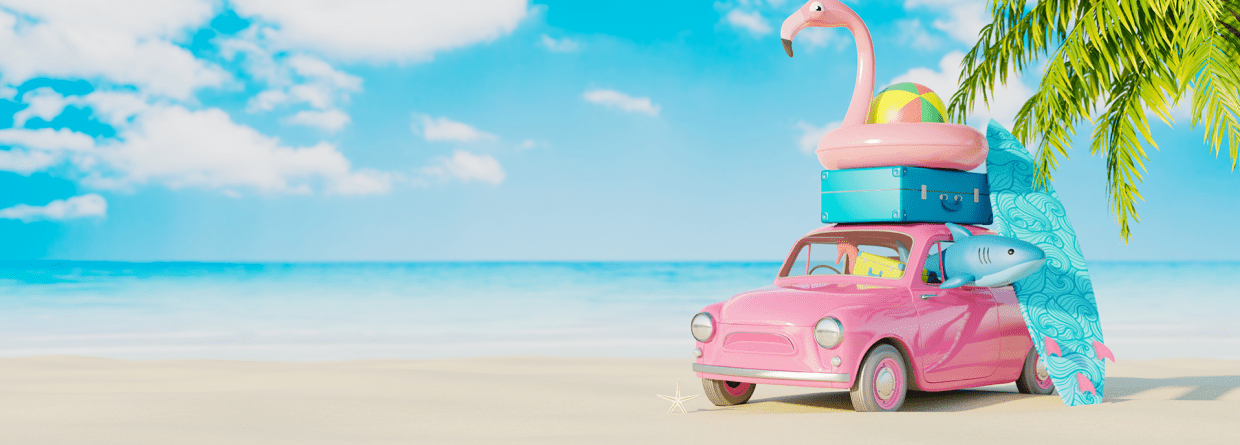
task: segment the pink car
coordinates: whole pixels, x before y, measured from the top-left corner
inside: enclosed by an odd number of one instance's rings
[[[952,244],[950,231],[942,224],[907,224],[825,226],[799,239],[772,285],[736,295],[726,301],[708,306],[692,319],[691,330],[697,342],[695,372],[702,378],[706,395],[718,407],[747,403],[757,384],[849,389],[855,411],[896,411],[902,406],[907,390],[944,391],[1015,382],[1022,393],[1049,394],[1054,390],[1042,361],[1033,348],[1012,287],[993,288],[966,286],[940,290],[941,252]],[[980,227],[965,226],[972,234],[990,234]]]

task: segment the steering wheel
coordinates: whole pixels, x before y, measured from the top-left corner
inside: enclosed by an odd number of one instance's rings
[[[838,274],[842,274],[840,271],[829,265],[823,264],[821,265],[815,266],[811,268],[807,275],[812,275],[814,271],[820,268],[824,267],[830,269]]]

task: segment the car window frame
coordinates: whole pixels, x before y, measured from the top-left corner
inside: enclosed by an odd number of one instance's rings
[[[829,238],[841,233],[851,232],[874,233],[889,233],[902,236],[910,240],[911,251],[919,245],[919,238],[907,232],[895,230],[865,229],[846,229],[837,231],[821,232],[805,236],[799,239],[787,255],[784,262],[776,276],[776,282],[816,282],[824,279],[839,280],[846,282],[856,281],[881,283],[885,286],[890,286],[894,284],[903,282],[913,275],[906,272],[901,278],[895,279],[846,274],[824,275],[807,275],[791,276],[787,275],[795,263],[801,248],[812,242],[814,238]],[[916,281],[921,282],[920,277]],[[920,261],[924,263],[924,258]]]

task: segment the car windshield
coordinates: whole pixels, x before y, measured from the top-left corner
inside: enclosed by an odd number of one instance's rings
[[[799,242],[794,254],[781,270],[780,277],[839,275],[851,275],[895,279],[903,277],[909,258],[909,250],[912,245],[912,238],[904,233],[884,231],[842,231],[817,234],[806,237]]]

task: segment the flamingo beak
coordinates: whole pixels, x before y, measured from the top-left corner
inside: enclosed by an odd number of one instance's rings
[[[796,34],[808,26],[808,24],[802,11],[798,10],[787,18],[782,25],[780,34],[784,48],[789,57],[793,57],[792,40]]]

